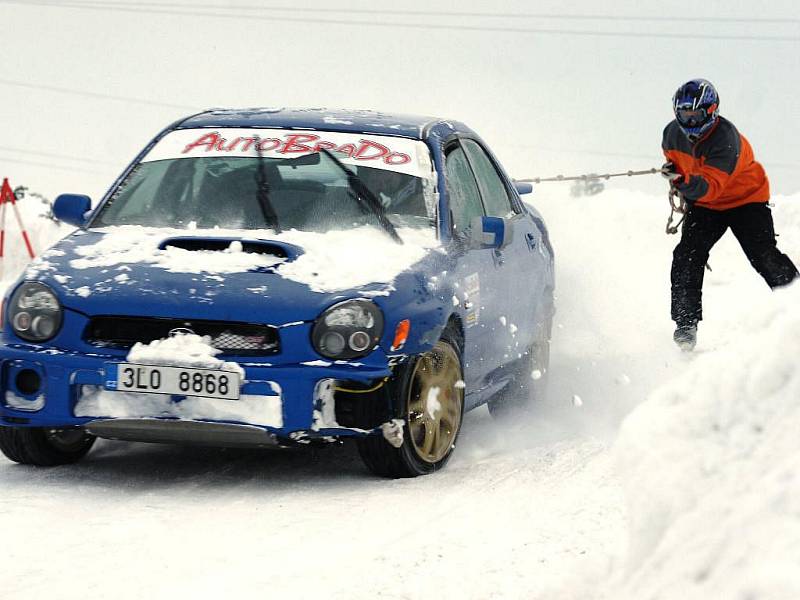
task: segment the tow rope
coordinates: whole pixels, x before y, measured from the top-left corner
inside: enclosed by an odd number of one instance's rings
[[[673,234],[677,234],[686,217],[687,205],[685,201],[673,185],[670,185],[669,195],[668,195],[671,212],[670,213],[665,230],[668,235]],[[673,225],[674,216],[676,213],[681,215],[681,216],[677,223]]]
[[[586,182],[600,180],[606,180],[617,177],[627,177],[669,173],[665,168],[652,168],[651,169],[636,171],[631,170],[624,172],[600,174],[588,174],[572,176],[559,175],[551,177],[540,177],[514,180],[520,182],[540,184],[538,183],[555,182],[578,181]],[[685,202],[674,186],[670,184],[670,189],[668,195],[668,200],[670,207],[670,213],[665,230],[667,234],[676,234],[685,219],[687,210],[687,206]],[[682,215],[677,223],[673,224],[676,213]]]
[[[625,172],[615,173],[609,173],[600,175],[596,174],[590,174],[574,176],[568,176],[558,175],[554,177],[522,179],[516,181],[532,183],[572,181],[607,180],[616,177],[627,177],[663,173],[667,172],[663,169],[657,168],[652,168],[647,170],[635,171],[630,170]]]

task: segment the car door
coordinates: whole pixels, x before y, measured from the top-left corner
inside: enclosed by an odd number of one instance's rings
[[[453,237],[453,250],[457,255],[455,279],[456,285],[454,303],[459,302],[464,320],[465,339],[464,360],[468,407],[477,402],[478,393],[488,386],[488,375],[497,367],[496,358],[497,346],[492,325],[499,319],[496,303],[491,301],[497,272],[493,249],[470,248],[469,241],[470,228],[474,218],[484,216],[485,212],[476,180],[463,148],[455,141],[445,148],[445,172]]]
[[[510,243],[502,249],[494,250],[494,264],[497,274],[496,282],[498,292],[495,296],[502,316],[496,334],[504,362],[512,362],[527,350],[536,333],[536,325],[539,300],[542,296],[546,270],[542,233],[510,187],[508,180],[503,176],[490,155],[477,140],[463,138],[461,142],[476,178],[487,215],[507,219],[507,225],[512,231]]]

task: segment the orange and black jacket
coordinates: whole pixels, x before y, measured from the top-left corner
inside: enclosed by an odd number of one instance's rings
[[[711,131],[695,143],[691,143],[676,121],[669,122],[663,133],[662,148],[666,158],[674,164],[676,169],[683,177],[676,182],[676,187],[686,200],[699,206],[714,210],[726,210],[750,203],[767,202],[770,197],[768,178],[762,166],[755,160],[751,146],[730,121],[720,117]]]

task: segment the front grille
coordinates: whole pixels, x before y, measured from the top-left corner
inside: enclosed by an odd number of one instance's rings
[[[280,350],[279,338],[277,328],[265,325],[216,321],[116,316],[99,316],[91,318],[83,337],[89,344],[105,347],[129,348],[138,342],[146,344],[156,340],[168,337],[176,332],[193,333],[211,338],[211,345],[224,353],[242,355],[264,355],[277,354]]]

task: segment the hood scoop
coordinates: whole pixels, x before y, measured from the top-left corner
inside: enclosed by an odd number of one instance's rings
[[[303,249],[295,245],[274,240],[261,240],[219,237],[198,237],[183,236],[164,239],[159,245],[159,249],[164,250],[170,247],[178,248],[189,251],[243,252],[268,255],[288,260],[292,260],[303,254]]]

